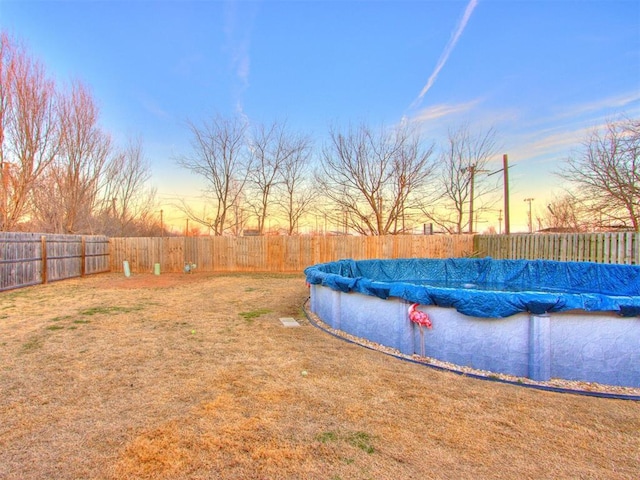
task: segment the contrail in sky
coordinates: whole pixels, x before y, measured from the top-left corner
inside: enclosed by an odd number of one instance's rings
[[[478,3],[478,0],[470,0],[466,8],[463,16],[445,48],[435,68],[421,92],[414,102],[412,103],[411,108],[417,107],[424,96],[436,81],[437,77],[447,61],[452,51],[456,45],[468,22],[474,10]]]

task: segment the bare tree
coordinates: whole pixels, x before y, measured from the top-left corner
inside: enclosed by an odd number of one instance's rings
[[[593,131],[583,143],[581,150],[567,159],[558,174],[571,184],[573,193],[586,207],[592,219],[601,227],[609,226],[628,227],[640,232],[640,119],[624,118],[618,121],[610,121],[600,130]]]
[[[149,168],[140,157],[141,145],[132,145],[115,159],[108,170],[111,147],[110,137],[98,126],[98,109],[88,88],[79,82],[73,83],[68,91],[58,92],[41,64],[31,58],[25,48],[15,42],[4,32],[0,32],[0,223],[2,230],[15,229],[28,220],[29,227],[45,231],[72,233],[94,232],[100,228],[97,219],[105,228],[116,216],[121,225],[120,233],[138,216],[143,214],[145,201],[152,199],[153,193],[147,190],[147,199],[142,202],[141,187],[149,178]]]
[[[53,169],[48,169],[38,180],[36,186],[33,190],[32,195],[31,224],[30,229],[42,232],[60,233],[64,232],[64,217],[63,213],[65,208],[63,195],[58,194],[56,179]]]
[[[258,221],[258,234],[264,234],[266,220],[275,207],[286,217],[288,234],[294,234],[301,217],[306,212],[313,197],[313,189],[303,187],[311,150],[311,142],[309,138],[290,131],[285,123],[275,123],[267,127],[260,125],[255,128],[250,143],[250,149],[253,160],[251,169],[248,176],[246,203]]]
[[[129,140],[126,146],[113,157],[106,168],[104,178],[100,190],[100,216],[103,221],[102,233],[113,235],[133,235],[152,217],[155,206],[155,189],[148,187],[147,184],[151,177],[151,166],[145,158],[141,138]]]
[[[581,201],[570,194],[566,194],[551,201],[542,215],[537,216],[538,223],[541,227],[556,231],[584,232],[596,225],[589,221],[589,217],[586,213]]]
[[[111,138],[98,126],[98,109],[91,94],[83,84],[74,82],[69,93],[61,97],[60,104],[61,140],[59,152],[39,186],[42,190],[34,197],[34,214],[42,222],[49,222],[48,228],[59,233],[94,233],[93,217],[99,200],[100,183],[103,178],[111,150]]]
[[[282,181],[281,170],[292,154],[292,151],[288,143],[288,135],[285,124],[274,123],[268,127],[260,125],[255,128],[251,139],[249,148],[253,160],[252,167],[248,172],[248,188],[250,193],[247,197],[247,204],[257,219],[258,233],[262,236],[270,208],[272,194]]]
[[[57,154],[60,143],[60,125],[57,115],[54,83],[47,76],[43,66],[31,58],[23,47],[18,45],[4,32],[0,32],[0,170],[2,195],[0,207],[2,215],[2,230],[14,229],[29,212],[29,204],[34,186]]]
[[[431,159],[432,147],[424,147],[416,131],[405,124],[393,129],[376,132],[364,124],[357,128],[351,128],[344,134],[334,129],[330,130],[330,144],[324,148],[321,170],[316,177],[317,182],[332,205],[335,214],[344,221],[345,230],[351,229],[363,235],[379,235],[403,233],[402,220],[412,207],[416,206],[417,194],[424,191],[433,168]]]
[[[277,202],[287,221],[287,230],[289,236],[297,232],[302,217],[309,212],[313,203],[318,197],[318,189],[310,183],[310,170],[311,142],[310,138],[303,136],[291,136],[288,143],[291,154],[284,160],[281,170],[281,177],[280,194]]]
[[[247,211],[246,192],[242,189],[243,184],[239,182],[234,182],[231,187],[232,196],[236,199],[235,200],[229,213],[230,220],[229,223],[231,227],[230,230],[234,236],[241,236],[248,223],[249,215]]]
[[[429,204],[423,204],[421,209],[428,219],[447,232],[453,234],[461,234],[466,228],[472,232],[474,217],[491,206],[486,200],[489,193],[496,190],[496,185],[488,182],[486,176],[478,175],[487,172],[486,168],[490,159],[496,155],[497,150],[495,130],[491,129],[483,133],[473,134],[467,125],[449,132],[446,147],[439,157],[440,174],[437,180],[437,189],[440,193],[439,197],[433,202]]]
[[[203,179],[206,184],[206,198],[213,211],[210,215],[206,208],[199,211],[183,201],[178,206],[190,219],[212,230],[215,235],[221,235],[230,227],[229,220],[235,206],[237,206],[247,178],[246,173],[249,166],[249,160],[247,156],[245,135],[247,127],[245,123],[238,118],[228,119],[218,116],[198,126],[192,122],[187,123],[192,135],[192,151],[190,155],[178,157],[177,161],[180,166],[189,170]]]

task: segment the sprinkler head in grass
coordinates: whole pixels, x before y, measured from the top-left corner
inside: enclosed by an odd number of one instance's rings
[[[309,374],[308,373],[306,370],[302,370],[304,371],[301,371],[301,375],[304,377],[305,377]]]

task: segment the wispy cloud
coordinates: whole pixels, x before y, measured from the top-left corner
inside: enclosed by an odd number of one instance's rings
[[[423,123],[432,121],[447,117],[455,116],[470,111],[482,101],[479,98],[468,102],[457,104],[443,104],[435,105],[422,109],[415,115],[411,117],[411,122]]]
[[[621,115],[636,117],[640,112],[640,93],[634,91],[612,96],[599,98],[586,102],[570,105],[559,105],[555,104],[546,109],[543,115],[533,116],[523,116],[518,125],[518,130],[536,132],[540,134],[561,130],[565,131],[583,128],[599,128],[611,120],[615,120]]]
[[[420,93],[416,99],[409,108],[416,108],[420,103],[425,95],[434,84],[440,72],[444,66],[462,34],[474,10],[478,3],[478,0],[470,0],[461,19],[448,42],[434,70]]]
[[[640,92],[634,91],[611,97],[601,98],[594,101],[578,105],[564,109],[556,118],[563,119],[569,117],[576,117],[594,113],[598,113],[605,116],[609,116],[629,109],[632,111],[627,113],[631,115],[640,109]]]
[[[558,108],[548,116],[540,117],[526,123],[522,123],[509,134],[511,142],[519,151],[524,158],[535,159],[545,155],[557,159],[565,158],[573,150],[580,147],[585,139],[594,131],[603,129],[609,121],[616,121],[622,113],[631,116],[636,116],[640,110],[640,95],[637,91],[624,94],[598,99],[588,102]]]
[[[165,120],[171,118],[171,114],[161,107],[160,103],[153,98],[146,92],[140,92],[137,94],[138,100],[143,108],[154,116],[160,119]]]
[[[572,130],[538,135],[533,134],[523,138],[518,150],[522,152],[523,158],[527,158],[531,159],[549,155],[551,161],[557,161],[563,159],[573,149],[580,146],[581,143],[586,137],[592,129],[588,128],[580,128]]]
[[[249,86],[251,59],[250,55],[251,37],[253,22],[257,13],[257,5],[252,3],[245,3],[237,1],[230,1],[226,3],[225,16],[225,23],[224,30],[226,38],[226,50],[229,55],[232,72],[237,82],[234,93],[236,106],[241,112],[242,108],[242,97],[244,93]]]

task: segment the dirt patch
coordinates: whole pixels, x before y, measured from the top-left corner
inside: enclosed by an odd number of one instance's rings
[[[227,479],[544,478],[639,478],[640,403],[560,394],[477,380],[412,364],[339,340],[308,324],[300,309],[309,294],[301,275],[195,275],[101,275],[0,293],[0,479],[86,478],[105,479],[165,479],[222,478]],[[278,318],[294,317],[302,326],[285,329]]]
[[[212,275],[188,274],[182,274],[170,273],[168,274],[155,275],[147,274],[134,274],[129,277],[124,276],[124,274],[118,275],[100,275],[96,277],[96,288],[102,288],[135,289],[146,288],[167,288],[201,281],[205,278],[208,278]]]

